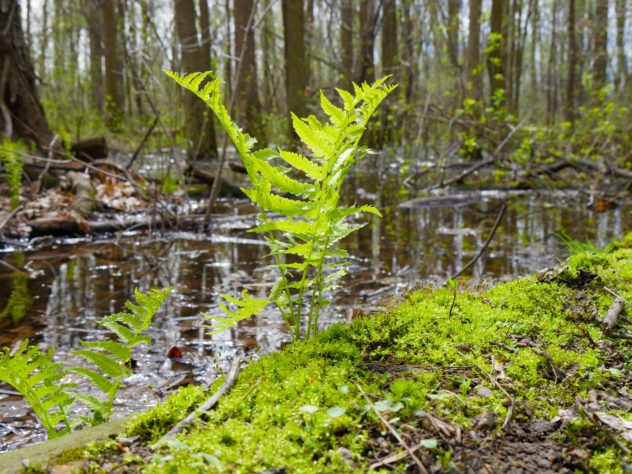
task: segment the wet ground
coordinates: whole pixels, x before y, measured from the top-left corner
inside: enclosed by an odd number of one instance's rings
[[[133,290],[173,287],[171,295],[157,315],[149,332],[155,342],[136,351],[137,369],[118,400],[120,416],[156,404],[171,388],[190,381],[209,382],[237,349],[260,353],[273,350],[288,339],[281,316],[272,309],[223,333],[212,335],[202,325],[209,322],[200,313],[220,314],[217,299],[219,293],[234,293],[246,287],[253,293],[266,292],[275,280],[274,270],[268,268],[267,248],[261,236],[244,231],[252,224],[255,211],[246,201],[223,201],[221,210],[231,216],[210,235],[192,232],[149,233],[131,232],[69,240],[40,239],[0,248],[0,308],[6,308],[12,298],[14,307],[0,316],[0,346],[12,346],[27,337],[45,347],[57,347],[57,358],[74,361],[67,351],[78,348],[80,339],[99,339],[104,334],[96,322],[104,316],[122,310],[124,302],[133,295]],[[359,173],[348,183],[347,201],[375,204],[385,216],[381,219],[369,218],[370,223],[343,243],[353,257],[343,288],[333,295],[334,304],[321,318],[321,326],[351,318],[355,308],[364,307],[365,313],[379,307],[380,298],[429,281],[441,284],[474,257],[484,242],[504,201],[510,204],[488,251],[462,278],[475,285],[482,280],[506,280],[550,266],[569,253],[556,231],[563,228],[570,237],[603,246],[632,227],[632,202],[628,196],[609,196],[616,206],[597,209],[588,207],[595,197],[576,190],[490,191],[442,190],[430,195],[438,199],[414,200],[415,194],[398,175],[402,163],[394,162],[390,169]],[[45,437],[31,412],[10,386],[0,385],[0,454]],[[167,352],[175,345],[183,351],[183,360],[166,360]]]

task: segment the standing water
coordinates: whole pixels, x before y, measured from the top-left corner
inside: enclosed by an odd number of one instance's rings
[[[69,353],[83,340],[98,340],[108,334],[96,323],[104,316],[124,310],[124,302],[133,297],[134,287],[143,292],[153,288],[173,287],[173,291],[156,316],[148,333],[155,343],[135,348],[136,369],[117,400],[119,416],[154,405],[173,388],[189,382],[208,383],[238,349],[257,355],[277,348],[289,338],[280,315],[273,308],[217,335],[202,325],[211,323],[200,312],[222,315],[217,303],[219,293],[238,294],[243,288],[264,296],[276,279],[263,236],[244,230],[253,224],[256,210],[243,200],[224,201],[224,209],[234,215],[210,235],[181,232],[147,234],[140,232],[62,240],[41,240],[19,246],[6,246],[0,250],[0,308],[18,304],[22,309],[0,313],[0,345],[12,347],[27,338],[45,348],[56,347],[56,359],[79,365],[83,362]],[[471,260],[483,245],[504,202],[509,207],[487,251],[462,277],[474,282],[508,280],[555,264],[568,253],[555,231],[563,228],[569,236],[603,246],[632,227],[632,202],[619,200],[614,208],[599,212],[588,207],[590,197],[581,191],[471,191],[447,189],[423,199],[413,200],[396,172],[361,172],[350,178],[348,202],[372,203],[380,209],[384,218],[363,217],[369,224],[343,242],[351,256],[348,276],[321,319],[321,326],[348,320],[356,307],[368,312],[379,308],[379,298],[428,282],[441,284]],[[7,386],[0,383],[0,453],[46,438],[26,403]],[[177,361],[165,358],[174,345],[184,354]]]

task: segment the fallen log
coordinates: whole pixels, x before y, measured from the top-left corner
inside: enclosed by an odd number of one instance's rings
[[[241,191],[240,187],[227,181],[222,179],[220,184],[221,186],[219,192],[220,196],[237,197],[245,197],[244,193]],[[191,175],[200,180],[210,185],[214,182],[215,176],[211,173],[195,167],[191,169]]]
[[[98,136],[76,141],[71,143],[70,150],[76,157],[85,161],[93,161],[97,159],[105,158],[109,156],[109,152],[105,136]]]

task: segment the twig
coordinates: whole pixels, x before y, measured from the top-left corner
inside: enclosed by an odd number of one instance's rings
[[[625,301],[622,297],[616,297],[610,306],[601,324],[601,328],[604,333],[609,334],[614,328],[617,324],[620,315],[624,307]]]
[[[156,116],[153,122],[147,131],[137,148],[131,159],[127,165],[126,168],[128,171],[132,165],[137,158],[144,145],[148,139],[157,124],[159,120],[159,116]]]
[[[22,204],[20,204],[7,215],[0,224],[0,231],[4,228],[9,221],[17,212],[21,210],[22,206]]]
[[[610,439],[614,443],[624,452],[629,455],[632,454],[632,451],[620,442],[612,431],[609,425],[605,423],[594,412],[587,410],[589,409],[582,404],[580,397],[577,397],[575,401],[576,401],[576,406],[583,411],[586,415],[593,423],[595,425],[599,426],[602,430]]]
[[[373,404],[367,395],[360,386],[357,382],[353,381],[353,382],[364,397],[369,405],[373,410],[383,424],[387,427],[402,446],[418,466],[420,471],[424,474],[428,474],[427,470],[423,464],[417,457],[414,452],[403,440],[392,426],[388,422],[378,411]]]
[[[174,438],[186,427],[191,425],[196,420],[198,416],[209,410],[217,403],[219,399],[233,387],[235,383],[240,370],[241,355],[238,354],[234,357],[228,374],[223,384],[215,394],[200,406],[192,413],[179,422],[166,434],[157,442],[152,447],[152,449],[156,449],[162,446],[169,440]]]
[[[370,466],[370,470],[374,470],[382,466],[386,465],[400,461],[408,456],[408,452],[402,452],[402,453],[390,455],[386,457],[381,459]],[[413,452],[418,450],[423,447],[423,444],[419,444],[410,448]]]
[[[496,219],[492,229],[487,238],[487,239],[475,257],[471,260],[463,267],[449,278],[452,280],[456,278],[469,268],[484,254],[492,240],[499,225],[506,211],[507,207],[506,201],[504,202],[500,212]]]
[[[498,382],[495,378],[490,375],[486,370],[475,361],[461,353],[460,356],[471,362],[473,364],[496,386],[504,393],[509,400],[511,400],[511,404],[508,409],[506,417],[502,425],[502,427],[504,430],[509,423],[512,417],[515,404],[515,397],[511,396]]]
[[[491,344],[504,349],[508,351],[513,353],[517,353],[519,351],[518,350],[514,348],[499,342],[494,341],[490,341],[490,345]]]
[[[38,176],[34,184],[34,193],[38,194],[41,188],[41,183],[43,178],[49,170],[53,157],[53,150],[56,143],[59,137],[56,133],[50,143],[48,153],[48,158],[44,167],[42,171]]]
[[[241,404],[254,390],[261,382],[263,378],[263,375],[260,375],[260,376],[257,380],[248,391],[235,406],[235,408]]]
[[[543,357],[547,360],[550,366],[553,371],[554,377],[554,383],[557,384],[558,382],[558,370],[550,355],[547,352],[537,348],[532,343],[528,345],[534,353]]]

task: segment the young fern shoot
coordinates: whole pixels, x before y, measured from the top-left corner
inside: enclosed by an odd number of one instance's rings
[[[354,85],[354,94],[338,89],[343,108],[333,105],[321,91],[320,97],[321,107],[330,119],[325,124],[313,116],[299,118],[292,113],[293,128],[308,150],[312,150],[309,156],[279,149],[261,149],[252,151],[256,140],[244,133],[234,124],[222,102],[219,78],[212,78],[211,72],[180,75],[172,72],[164,71],[180,85],[193,92],[210,107],[233,142],[244,163],[252,188],[241,190],[260,207],[259,225],[250,231],[265,232],[272,258],[281,275],[266,299],[252,298],[244,289],[241,299],[226,295],[221,296],[238,307],[234,312],[220,302],[226,317],[208,316],[219,323],[211,327],[219,331],[234,325],[239,321],[257,314],[272,300],[278,307],[294,339],[299,340],[303,331],[302,322],[306,315],[305,337],[310,338],[317,333],[320,310],[330,302],[324,297],[346,273],[344,260],[348,255],[344,249],[335,248],[338,242],[365,224],[351,225],[346,222],[346,217],[363,212],[381,215],[374,206],[339,206],[340,189],[350,166],[368,152],[359,144],[370,118],[381,102],[395,88],[384,84],[386,77],[371,85]]]

